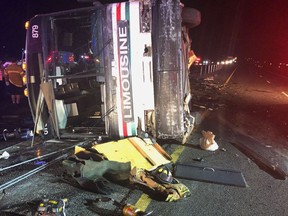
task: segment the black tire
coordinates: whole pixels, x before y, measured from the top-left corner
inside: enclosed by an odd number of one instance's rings
[[[201,21],[201,13],[197,9],[186,7],[185,6],[182,10],[182,15],[181,13],[183,24],[184,24],[189,28],[193,28],[199,25],[200,25]]]

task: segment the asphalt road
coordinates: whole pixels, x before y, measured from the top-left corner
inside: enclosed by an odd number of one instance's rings
[[[285,72],[280,73],[270,68],[257,68],[250,65],[240,65],[235,71],[228,83],[224,87],[220,89],[221,95],[223,95],[222,100],[226,105],[213,114],[217,119],[219,123],[232,129],[235,133],[235,137],[232,143],[241,150],[248,153],[251,157],[264,165],[267,164],[268,171],[277,173],[284,176],[288,176],[288,111],[287,113],[288,99],[287,92],[288,74],[284,77]]]
[[[288,201],[287,181],[276,177],[271,173],[259,166],[258,159],[266,154],[274,159],[269,161],[275,162],[275,152],[279,149],[282,153],[286,151],[285,136],[282,132],[286,132],[275,119],[285,122],[285,117],[276,115],[281,109],[285,114],[285,103],[286,98],[278,84],[272,88],[267,87],[266,83],[272,85],[272,80],[265,77],[252,67],[240,64],[236,71],[232,67],[213,75],[209,79],[192,81],[192,111],[196,118],[197,126],[189,142],[184,146],[174,141],[159,142],[173,158],[173,162],[187,165],[193,167],[204,167],[210,170],[230,170],[242,173],[246,183],[246,187],[235,186],[219,183],[179,178],[180,182],[186,185],[192,196],[173,203],[163,201],[165,200],[150,190],[145,190],[141,187],[133,187],[127,182],[116,182],[108,184],[114,191],[108,196],[118,201],[124,200],[148,212],[153,211],[153,215],[161,216],[220,215],[246,215],[261,215],[265,216],[280,215],[288,215],[287,199]],[[33,215],[40,200],[45,197],[54,199],[67,198],[69,204],[66,210],[66,215],[73,216],[99,215],[103,216],[116,215],[113,204],[109,202],[105,203],[96,203],[92,212],[85,203],[89,200],[94,200],[103,196],[103,195],[82,189],[62,179],[63,168],[59,161],[49,167],[2,191],[0,198],[1,215]],[[29,140],[16,147],[8,149],[12,155],[10,159],[1,161],[1,167],[31,158],[41,151],[52,152],[72,145],[69,143],[42,143],[31,148]],[[210,130],[215,134],[219,149],[215,153],[199,149],[199,142],[202,130]],[[20,175],[40,165],[36,163],[29,163],[24,166],[0,172],[0,186]],[[247,146],[257,152],[256,156],[250,152],[250,155],[239,146]],[[273,99],[269,100],[273,94],[282,108],[276,106]],[[271,111],[275,109],[275,113]],[[71,153],[70,149],[67,153]]]

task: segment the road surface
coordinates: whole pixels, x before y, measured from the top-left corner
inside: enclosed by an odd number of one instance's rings
[[[166,202],[154,192],[149,190],[143,190],[143,187],[132,187],[126,182],[119,183],[115,182],[109,185],[114,191],[108,196],[118,201],[124,200],[146,211],[153,211],[152,215],[163,216],[184,216],[199,215],[212,216],[216,215],[225,216],[237,215],[249,216],[260,215],[264,216],[279,215],[288,215],[288,209],[287,205],[288,195],[287,190],[288,184],[286,180],[282,180],[284,171],[280,173],[280,162],[284,162],[287,140],[284,114],[287,101],[286,95],[280,92],[287,91],[286,87],[275,83],[266,72],[260,75],[259,71],[245,65],[239,65],[235,71],[232,67],[215,74],[205,80],[196,80],[191,82],[193,95],[191,104],[192,112],[196,117],[197,125],[189,142],[184,145],[174,141],[166,141],[160,143],[172,157],[175,164],[183,164],[193,167],[203,167],[210,171],[220,169],[241,172],[247,185],[241,187],[198,180],[179,178],[179,180],[189,188],[192,196],[173,203]],[[0,202],[1,215],[18,215],[33,216],[39,202],[43,197],[56,199],[68,198],[69,205],[66,210],[66,215],[72,216],[109,215],[115,215],[113,203],[95,203],[93,210],[89,209],[87,205],[87,200],[95,200],[104,196],[100,194],[84,190],[62,179],[63,169],[60,162],[54,164],[6,189],[1,193]],[[19,147],[15,147],[11,152],[16,151],[9,160],[1,161],[1,168],[13,164],[17,161],[24,161],[43,151],[47,153],[67,147],[67,143],[49,143],[36,145],[33,149],[28,141]],[[0,172],[0,186],[18,176],[42,164],[31,162],[26,165]],[[219,149],[215,152],[209,152],[198,148],[202,130],[210,130],[215,134]],[[271,174],[267,169],[273,168],[277,161],[278,165]],[[268,162],[276,162],[273,166],[265,163],[268,155]],[[262,164],[267,166],[265,170],[259,165],[259,159]],[[281,158],[277,155],[281,150]],[[189,168],[186,172],[192,172]],[[256,153],[251,153],[251,149]]]
[[[219,137],[227,137],[225,133],[228,128],[233,131],[234,135],[227,140],[258,163],[262,168],[280,178],[285,178],[288,174],[288,84],[288,72],[286,77],[284,72],[280,73],[269,67],[255,67],[250,64],[242,64],[232,70],[222,71],[211,78],[207,77],[203,91],[197,95],[202,94],[200,102],[204,102],[208,109],[209,113],[209,121],[214,123],[209,127],[213,127],[220,132]],[[193,103],[198,104],[197,98]],[[194,90],[199,93],[199,88]]]

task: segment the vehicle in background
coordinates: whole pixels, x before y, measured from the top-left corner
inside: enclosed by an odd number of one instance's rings
[[[44,135],[60,138],[74,137],[75,138],[104,135],[114,138],[134,136],[144,132],[158,139],[177,139],[185,143],[194,126],[194,119],[190,114],[189,106],[190,92],[188,73],[189,52],[191,51],[191,41],[189,37],[189,29],[200,24],[201,16],[198,10],[191,8],[187,8],[178,0],[173,1],[163,0],[141,0],[107,4],[96,4],[90,7],[39,15],[32,18],[27,26],[26,49],[26,57],[25,61],[28,98],[35,125],[35,131]]]

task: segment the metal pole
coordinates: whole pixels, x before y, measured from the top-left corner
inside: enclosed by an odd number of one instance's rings
[[[20,176],[19,176],[12,180],[1,185],[0,186],[0,190],[3,190],[19,182],[36,173],[40,171],[53,164],[59,160],[65,157],[67,157],[67,154],[63,154],[65,155],[60,156],[52,161],[47,163],[48,164],[45,164],[30,171]]]
[[[72,146],[70,146],[66,148],[62,149],[58,151],[52,152],[45,155],[40,156],[30,159],[21,162],[13,165],[2,168],[0,168],[0,172],[1,172],[5,170],[19,166],[30,162],[34,161],[38,159],[47,157],[61,152],[67,150],[71,148],[73,148],[78,145],[80,146],[83,145],[89,141],[85,141],[87,142],[83,142],[79,144],[79,143]]]

